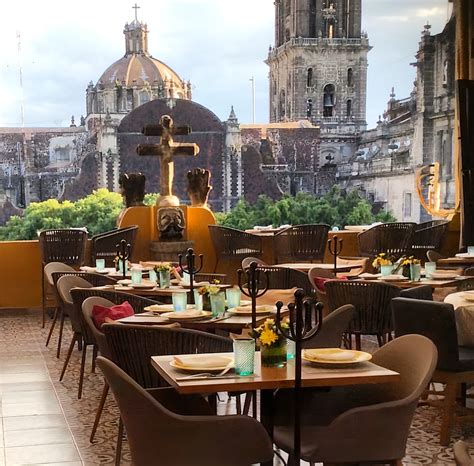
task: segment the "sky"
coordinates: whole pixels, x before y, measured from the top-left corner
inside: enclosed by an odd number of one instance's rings
[[[123,25],[134,19],[133,0],[83,0],[79,2],[52,0],[17,0],[13,2],[2,2],[2,26],[0,33],[0,127],[22,126],[22,111],[25,126],[58,126],[69,125],[71,115],[75,115],[77,123],[85,111],[85,90],[90,81],[96,82],[108,66],[124,55]],[[173,0],[140,0],[137,19],[147,22],[149,29],[149,50],[154,57],[164,62],[186,80],[190,79],[193,85],[193,100],[207,107],[223,120],[227,119],[232,104],[241,123],[252,123],[252,85],[250,79],[255,77],[256,121],[262,123],[268,122],[268,67],[264,63],[270,45],[274,44],[274,0]],[[432,35],[441,32],[449,14],[447,0],[363,0],[363,29],[367,31],[372,49],[369,53],[367,120],[370,128],[374,126],[379,114],[383,114],[392,85],[398,98],[408,97],[413,87],[415,68],[409,64],[414,62],[423,25],[430,21]],[[20,67],[22,82],[20,86]]]

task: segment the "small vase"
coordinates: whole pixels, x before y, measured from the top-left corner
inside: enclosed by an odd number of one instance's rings
[[[405,277],[410,278],[410,264],[409,264],[402,266],[402,275]]]
[[[281,338],[275,343],[271,345],[266,345],[260,344],[261,360],[261,365],[264,367],[284,367],[287,362],[287,345],[286,338]]]
[[[210,298],[208,293],[206,293],[202,295],[203,306],[203,310],[206,311],[211,311],[211,303]]]
[[[421,264],[410,264],[410,279],[415,282],[416,282],[420,281],[421,275]]]
[[[225,294],[222,292],[218,292],[220,293],[210,295],[210,300],[212,313],[214,317],[218,317],[224,315],[225,311]]]
[[[393,269],[393,265],[391,264],[387,264],[389,265],[381,265],[380,267],[380,271],[382,276],[386,276],[391,274]]]
[[[169,288],[170,286],[170,271],[168,270],[160,270],[159,273],[160,288]]]

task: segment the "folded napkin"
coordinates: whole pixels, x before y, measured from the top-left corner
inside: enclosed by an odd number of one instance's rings
[[[192,309],[188,310],[187,310],[176,312],[174,312],[175,314],[180,316],[181,317],[199,317],[203,315],[203,311]]]
[[[334,349],[316,350],[306,350],[306,354],[311,358],[314,358],[322,361],[326,361],[330,362],[334,361],[341,362],[349,362],[355,360],[356,356],[354,352],[335,348]]]
[[[203,368],[204,369],[226,367],[231,361],[230,357],[211,355],[204,355],[198,354],[200,355],[178,356],[174,356],[174,362],[179,366],[196,368],[197,369]]]

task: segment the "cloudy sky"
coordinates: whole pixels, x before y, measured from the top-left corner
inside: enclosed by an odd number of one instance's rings
[[[124,0],[84,0],[80,2],[52,0],[39,1],[17,0],[2,3],[2,27],[0,31],[0,126],[21,126],[21,104],[23,100],[25,126],[59,126],[69,124],[70,116],[75,115],[77,120],[85,111],[85,90],[90,80],[95,83],[106,68],[124,54],[123,25],[134,18],[133,2]],[[273,0],[175,0],[169,1],[141,0],[138,18],[147,22],[150,30],[149,49],[154,56],[168,64],[184,79],[190,79],[193,84],[193,100],[211,109],[222,119],[226,119],[233,104],[240,122],[252,122],[251,76],[255,76],[257,122],[268,122],[268,68],[263,62],[273,41],[274,9]],[[369,54],[369,71],[367,121],[372,127],[386,104],[391,86],[395,87],[397,97],[406,97],[411,92],[415,71],[412,65],[423,25],[429,20],[432,33],[440,32],[447,20],[448,0],[363,0],[363,27],[368,33],[373,50]],[[19,64],[22,63],[23,93],[20,85]],[[21,38],[21,50],[18,54],[18,31]]]

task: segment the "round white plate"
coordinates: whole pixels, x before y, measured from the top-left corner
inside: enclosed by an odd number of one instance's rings
[[[474,302],[474,291],[465,291],[462,296],[465,300],[470,302]]]
[[[386,275],[388,276],[384,276],[378,277],[378,280],[385,281],[396,281],[396,282],[409,280],[408,277],[406,277],[402,275]]]
[[[163,313],[175,312],[174,311],[174,309],[173,304],[154,304],[156,305],[151,305],[144,308],[145,311],[162,314]],[[187,304],[187,309],[190,310],[195,309],[194,305],[189,304],[188,306]]]
[[[337,348],[323,348],[317,349],[304,350],[302,354],[302,359],[312,363],[335,366],[333,365],[340,365],[353,364],[368,361],[372,358],[371,354],[366,352],[353,350],[345,350]]]
[[[474,260],[474,254],[464,253],[459,253],[455,255],[455,257],[464,258],[473,258]]]
[[[449,280],[456,279],[458,276],[458,274],[454,273],[450,273],[432,272],[431,277],[431,279],[438,280]]]
[[[130,286],[135,289],[139,289],[148,290],[154,289],[156,286],[156,284],[152,283],[135,283],[137,284],[131,283]]]
[[[175,368],[181,370],[192,372],[219,372],[227,368],[229,364],[233,365],[234,361],[233,357],[225,357],[223,356],[218,358],[223,361],[217,365],[205,365],[199,364],[195,366],[190,358],[186,358],[186,364],[182,365],[175,360],[170,361],[170,365]],[[201,355],[195,355],[192,359],[198,360],[204,358],[209,358],[208,355],[203,354]]]
[[[162,316],[167,318],[171,320],[179,321],[188,320],[197,320],[204,319],[208,318],[212,316],[212,312],[206,311],[198,311],[194,312],[184,311],[178,312],[169,312],[161,314]]]
[[[128,291],[133,290],[133,288],[129,286],[121,285],[115,285],[114,289],[117,291]]]
[[[231,308],[226,311],[229,314],[233,315],[248,316],[252,315],[251,306],[240,306],[235,308]],[[276,307],[272,305],[256,305],[256,314],[259,315],[269,314],[276,311]]]
[[[133,282],[132,281],[131,279],[121,279],[123,280],[118,280],[117,283],[121,285],[129,285]]]

